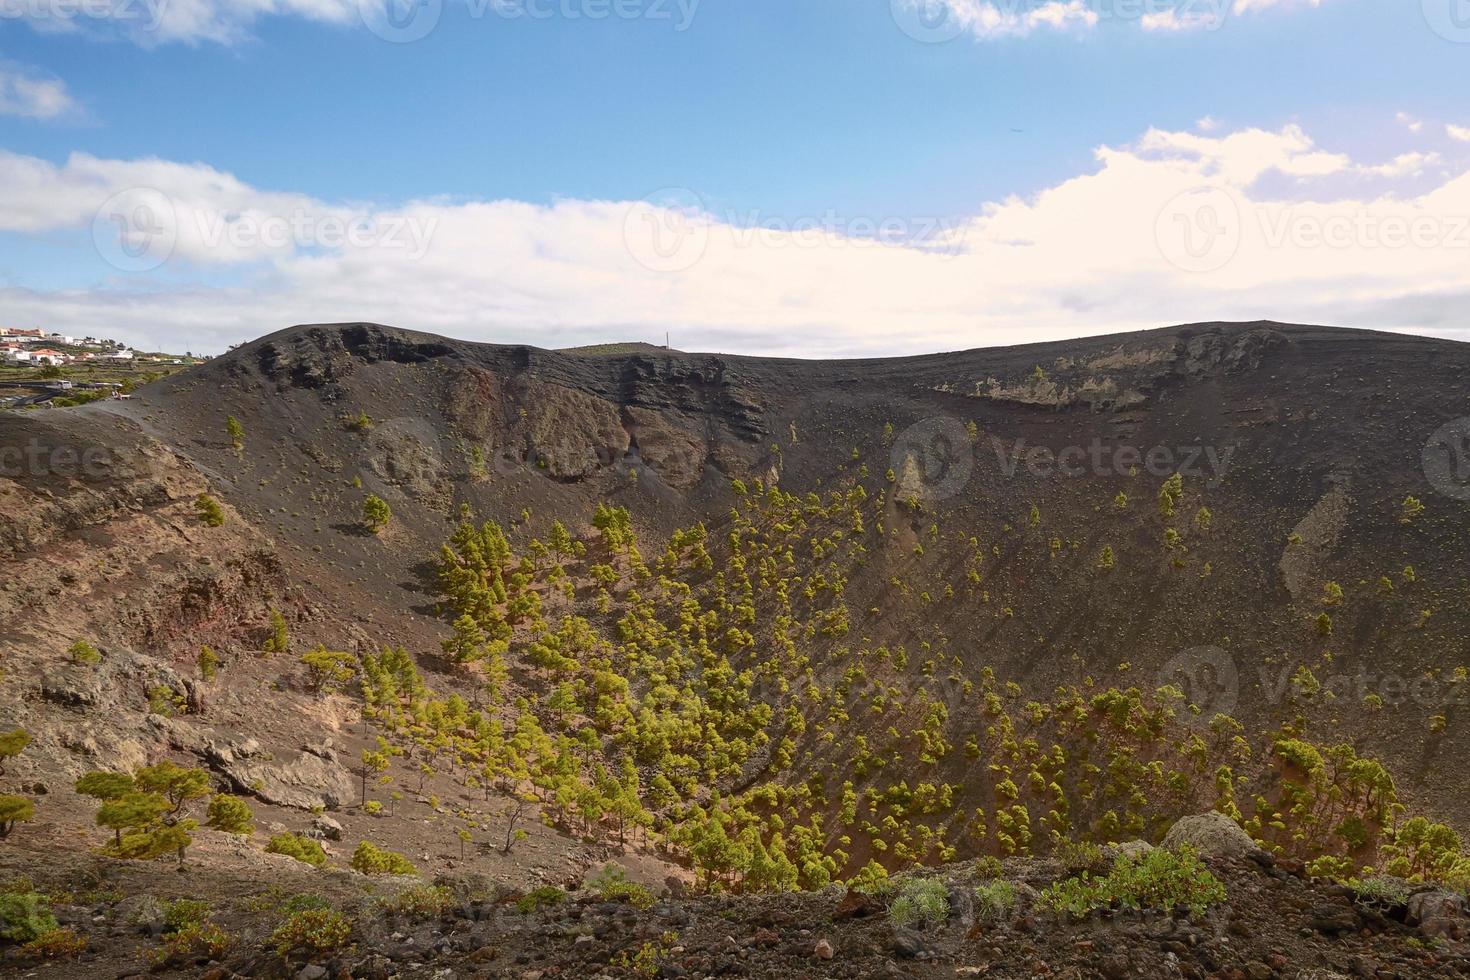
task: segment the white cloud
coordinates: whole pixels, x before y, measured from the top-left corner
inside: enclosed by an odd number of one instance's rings
[[[1402,111],[1397,113],[1395,118],[1398,123],[1406,128],[1411,132],[1416,134],[1422,131],[1424,125],[1422,121]]]
[[[942,6],[946,16],[954,19],[956,27],[982,40],[1005,38],[1026,37],[1040,29],[1059,31],[1094,27],[1098,21],[1098,14],[1081,0],[1045,0],[1039,3],[1018,3],[1013,0],[903,0],[913,9],[928,8],[937,3]]]
[[[1325,0],[1235,0],[1233,11],[1239,14],[1261,11],[1281,7],[1300,7],[1304,6],[1314,8],[1320,7]]]
[[[65,83],[57,79],[39,77],[21,68],[0,63],[0,114],[46,120],[53,119],[76,110],[76,105],[69,94]]]
[[[1180,6],[1154,10],[1143,14],[1140,19],[1140,25],[1144,31],[1170,33],[1201,30],[1213,30],[1223,26],[1226,20],[1225,0],[1215,0],[1211,3],[1192,2],[1186,0]]]
[[[1446,129],[1447,133],[1452,139],[1462,142],[1470,142],[1470,127],[1463,127],[1452,124],[1447,124]]]
[[[16,154],[0,154],[0,230],[23,240],[38,233],[91,251],[95,214],[102,203],[122,192],[127,214],[137,211],[129,187],[154,187],[170,198],[178,248],[161,270],[130,275],[114,270],[64,289],[0,288],[0,301],[12,319],[84,333],[115,332],[155,348],[213,350],[297,322],[368,319],[479,340],[557,346],[602,339],[661,338],[667,328],[681,348],[809,355],[845,355],[933,351],[1147,327],[1195,320],[1267,318],[1419,330],[1460,329],[1470,285],[1470,169],[1440,177],[1426,191],[1405,158],[1374,166],[1322,149],[1299,127],[1204,134],[1150,130],[1131,145],[1098,147],[1095,168],[1034,195],[985,203],[955,226],[894,218],[897,244],[874,242],[883,214],[817,219],[810,230],[761,228],[712,206],[567,199],[547,206],[514,201],[412,201],[386,208],[261,190],[208,166],[157,160],[119,161],[76,155],[60,165]],[[299,223],[309,231],[343,220],[411,230],[401,242],[382,237],[361,244],[212,240],[225,218],[232,229]],[[1346,178],[1379,169],[1389,185],[1369,196],[1323,188],[1364,186]],[[116,232],[105,221],[95,226],[103,254],[113,254]],[[813,202],[811,214],[826,216],[836,202]]]
[[[990,40],[1027,37],[1044,29],[1055,32],[1078,32],[1091,30],[1104,20],[1135,22],[1140,29],[1149,33],[1172,34],[1220,29],[1232,14],[1255,14],[1275,8],[1319,7],[1324,0],[1143,0],[1137,3],[1115,4],[1100,0],[900,0],[908,13],[923,11],[926,34],[967,33],[980,40]]]
[[[314,21],[341,24],[360,22],[356,0],[85,0],[0,0],[0,11],[6,18],[25,21],[38,31],[50,33],[118,33],[146,47],[180,41],[184,43],[212,42],[230,45],[249,37],[252,26],[261,18],[271,16],[292,16]]]
[[[1408,152],[1397,156],[1390,162],[1380,165],[1362,167],[1362,172],[1375,176],[1393,178],[1419,176],[1428,167],[1442,163],[1443,159],[1439,153]]]

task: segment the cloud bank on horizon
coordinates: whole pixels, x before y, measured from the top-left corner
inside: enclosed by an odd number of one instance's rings
[[[617,193],[523,200],[530,195],[331,199],[322,193],[346,176],[335,162],[315,183],[287,169],[273,187],[241,178],[227,165],[127,151],[65,152],[78,143],[0,149],[0,244],[47,259],[0,269],[0,323],[121,336],[147,347],[211,352],[297,322],[374,320],[477,340],[555,346],[671,335],[680,348],[811,356],[882,355],[1014,343],[1204,320],[1269,318],[1470,337],[1462,316],[1470,290],[1470,118],[1435,118],[1427,103],[1376,121],[1372,140],[1316,140],[1304,125],[1227,125],[1218,91],[1190,106],[1195,128],[1144,128],[1154,113],[1088,140],[1093,156],[1034,184],[1025,196],[964,192],[963,203],[936,214],[847,212],[812,206],[804,218],[738,210],[696,187],[668,187],[641,200],[625,200],[626,178]],[[92,43],[90,50],[201,70],[193,48],[250,50],[271,21],[329,27],[310,36],[311,46],[354,37],[407,41],[417,15],[468,6],[472,15],[507,17],[534,4],[611,4],[620,0],[0,0],[0,38]],[[1089,45],[1046,45],[1045,39],[1099,34],[1108,22],[1186,60],[1225,23],[1305,23],[1311,11],[1349,8],[1354,0],[887,0],[875,0],[884,32],[925,42],[973,40],[985,50],[1069,60]],[[0,122],[54,131],[91,111],[59,75],[0,59]],[[144,135],[191,147],[202,117],[219,109],[182,103],[195,114],[157,120]],[[273,121],[258,116],[235,132],[203,132],[204,143],[252,156]],[[1416,43],[1470,42],[1431,17],[1427,0]],[[913,167],[900,149],[877,147],[873,171]],[[340,147],[345,160],[372,149],[372,133]],[[703,134],[702,151],[725,151],[725,133]],[[138,76],[109,68],[102,81],[121,88]],[[782,191],[786,172],[759,184],[756,194]],[[624,154],[648,168],[664,163],[652,154]],[[609,120],[612,132],[646,108]],[[692,10],[701,0],[656,0]],[[1142,41],[1089,46],[1117,51]],[[1252,102],[1249,119],[1274,111]],[[548,120],[567,104],[545,102]],[[555,98],[582,98],[573,84]],[[785,133],[769,137],[779,157]]]
[[[108,264],[104,280],[65,288],[5,288],[0,301],[16,322],[67,323],[77,332],[121,333],[151,347],[215,350],[293,323],[366,319],[476,340],[560,346],[617,338],[658,340],[668,330],[683,349],[817,356],[911,353],[1153,327],[1195,320],[1268,318],[1464,335],[1458,316],[1470,291],[1470,165],[1426,149],[1383,160],[1360,160],[1319,147],[1301,127],[1276,130],[1148,131],[1130,145],[1098,147],[1095,167],[1031,196],[984,203],[964,220],[827,213],[780,223],[723,211],[688,189],[673,189],[642,201],[564,200],[545,206],[510,200],[417,200],[386,208],[258,188],[208,166],[155,159],[115,160],[75,154],[62,164],[0,152],[0,233],[91,242]]]
[[[405,22],[423,14],[420,8],[432,7],[436,18],[441,5],[457,3],[474,15],[514,16],[523,11],[535,16],[537,4],[546,8],[564,0],[0,0],[0,19],[20,21],[43,33],[121,37],[146,47],[180,43],[233,45],[252,39],[256,27],[265,20],[278,17],[346,27]],[[1104,20],[1133,21],[1146,31],[1176,32],[1219,28],[1228,18],[1298,8],[1316,8],[1330,0],[890,0],[896,16],[924,25],[924,30],[964,33],[982,41],[1027,37],[1037,32],[1072,32],[1093,30]],[[703,0],[681,0],[695,6]]]

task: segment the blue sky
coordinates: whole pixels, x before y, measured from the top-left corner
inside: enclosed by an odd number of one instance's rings
[[[1431,215],[1470,162],[1470,108],[1470,2],[1455,0],[1215,0],[682,0],[623,0],[631,17],[590,18],[606,0],[514,0],[523,16],[488,13],[485,0],[448,0],[432,31],[413,43],[388,43],[363,24],[382,0],[110,0],[112,17],[57,18],[55,4],[90,0],[0,0],[0,140],[17,202],[0,201],[0,324],[46,318],[148,331],[147,340],[209,349],[303,319],[368,317],[491,339],[589,340],[672,327],[721,348],[810,353],[908,352],[925,344],[1017,340],[1001,322],[1043,302],[1036,288],[994,309],[956,288],[953,308],[905,315],[905,281],[915,307],[932,306],[932,268],[909,275],[935,222],[973,223],[1014,197],[1026,202],[1100,171],[1100,149],[1138,147],[1152,130],[1216,141],[1183,149],[1200,183],[1225,170],[1226,136],[1257,131],[1340,160],[1327,174],[1271,167],[1228,189],[1249,207],[1345,200],[1354,208],[1415,199]],[[437,281],[439,290],[491,276],[504,302],[427,303],[421,317],[399,302],[355,302],[335,316],[321,263],[374,278],[371,262],[312,240],[237,255],[176,248],[158,268],[119,271],[96,239],[93,215],[115,193],[158,184],[175,209],[264,214],[276,207],[404,215],[429,207],[490,264],[478,279],[464,248],[424,252],[395,277]],[[841,239],[864,239],[871,223],[898,227],[883,256],[835,264],[747,242],[704,307],[713,270],[620,270],[568,240],[592,241],[616,212],[668,187],[720,235],[743,226],[815,222]],[[1044,329],[1054,336],[1256,310],[1241,299],[1251,278],[1161,284],[1160,293],[1201,291],[1222,302],[1138,309],[1100,269],[1066,285],[1068,304],[1050,309]],[[1363,302],[1362,316],[1324,304],[1324,293],[1271,283],[1275,316],[1335,313],[1338,323],[1453,332],[1462,291],[1429,259],[1437,305],[1408,287],[1412,266]],[[867,277],[892,267],[892,293],[867,299],[890,319],[825,317],[816,275]],[[742,309],[728,282],[767,281],[769,268],[790,280]],[[1149,29],[1138,8],[1164,17],[1173,6],[1179,16],[1223,16],[1194,29]],[[935,3],[942,43],[923,43],[910,2]],[[1374,179],[1368,171],[1414,153],[1425,163]],[[129,27],[130,12],[160,16],[158,29]],[[1296,280],[1321,281],[1321,261],[1306,261]],[[576,299],[556,304],[558,270]],[[970,234],[950,272],[977,251]],[[793,327],[813,331],[809,346],[792,343]],[[515,271],[542,261],[559,248],[556,267]],[[258,320],[234,308],[257,299]],[[209,200],[220,181],[233,185],[222,200]],[[1384,315],[1398,299],[1413,316]]]

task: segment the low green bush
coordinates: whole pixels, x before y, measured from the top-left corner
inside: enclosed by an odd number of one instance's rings
[[[350,865],[353,869],[365,874],[410,875],[415,874],[416,870],[412,864],[404,855],[388,850],[379,848],[365,840],[360,842],[353,855]]]
[[[940,925],[948,918],[950,910],[947,885],[939,879],[920,879],[906,882],[898,889],[898,897],[890,904],[888,912],[890,921],[897,927],[904,928],[926,925]]]
[[[58,928],[58,923],[47,907],[44,897],[34,892],[0,892],[0,939],[9,943],[24,944],[29,943]]]
[[[209,903],[201,900],[179,899],[164,903],[164,923],[166,931],[180,931],[203,922],[209,918],[211,910]]]
[[[68,927],[53,929],[24,944],[21,950],[23,955],[38,959],[47,960],[74,959],[86,950],[88,944],[86,939],[76,933],[74,929]]]
[[[553,907],[562,903],[566,900],[566,894],[562,889],[552,886],[543,886],[532,891],[518,900],[515,905],[517,911],[524,914],[529,914],[544,908]]]
[[[420,886],[408,889],[382,901],[381,906],[388,913],[415,919],[432,919],[443,915],[453,903],[452,894],[448,888],[433,886]]]
[[[625,901],[639,909],[647,909],[655,903],[654,895],[645,887],[628,880],[625,870],[614,864],[609,864],[587,881],[588,887],[603,901]]]
[[[1009,881],[996,879],[977,886],[975,893],[975,911],[977,920],[991,924],[1007,921],[1013,916],[1018,904],[1018,892],[1015,884]]]
[[[337,952],[347,945],[352,933],[352,922],[346,917],[333,909],[308,909],[293,914],[272,933],[269,943],[283,959],[301,955],[312,958]]]
[[[298,834],[284,833],[272,836],[266,848],[266,852],[285,855],[314,867],[321,867],[327,862],[327,855],[319,842]]]
[[[1038,903],[1043,908],[1081,918],[1095,910],[1112,907],[1134,910],[1149,908],[1167,910],[1184,909],[1197,918],[1210,906],[1226,900],[1226,888],[1199,860],[1193,849],[1186,846],[1176,852],[1160,848],[1140,857],[1119,856],[1107,876],[1095,877],[1087,873],[1055,883],[1042,892]]]

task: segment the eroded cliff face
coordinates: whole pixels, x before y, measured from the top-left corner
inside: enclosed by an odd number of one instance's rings
[[[299,619],[301,593],[288,582],[273,543],[222,499],[223,526],[205,524],[196,503],[202,494],[218,495],[203,472],[184,457],[101,405],[90,408],[6,416],[0,424],[0,565],[0,728],[24,727],[33,737],[21,770],[33,792],[55,793],[88,768],[131,769],[154,760],[171,742],[157,730],[171,714],[237,724],[265,705],[248,686],[228,690],[205,682],[196,662],[203,645],[213,645],[227,664],[255,646],[269,606]],[[78,658],[70,650],[81,639],[96,649],[95,658]]]
[[[101,411],[63,416],[60,412],[6,419],[0,430],[0,456],[8,469],[0,483],[0,552],[7,570],[0,583],[0,648],[66,647],[75,636],[90,635],[141,646],[165,645],[206,624],[235,622],[267,592],[284,588],[270,541],[253,530],[225,502],[226,524],[221,528],[203,528],[196,506],[198,496],[210,491],[209,481],[192,464],[140,430],[136,423]]]
[[[1103,351],[1081,356],[1039,357],[1029,376],[994,376],[947,379],[935,389],[1003,404],[1058,409],[1082,408],[1092,411],[1122,411],[1149,404],[1173,387],[1200,383],[1241,372],[1258,370],[1272,352],[1286,346],[1287,336],[1279,329],[1263,326],[1242,330],[1207,329],[1172,337],[1160,337],[1116,344]]]

